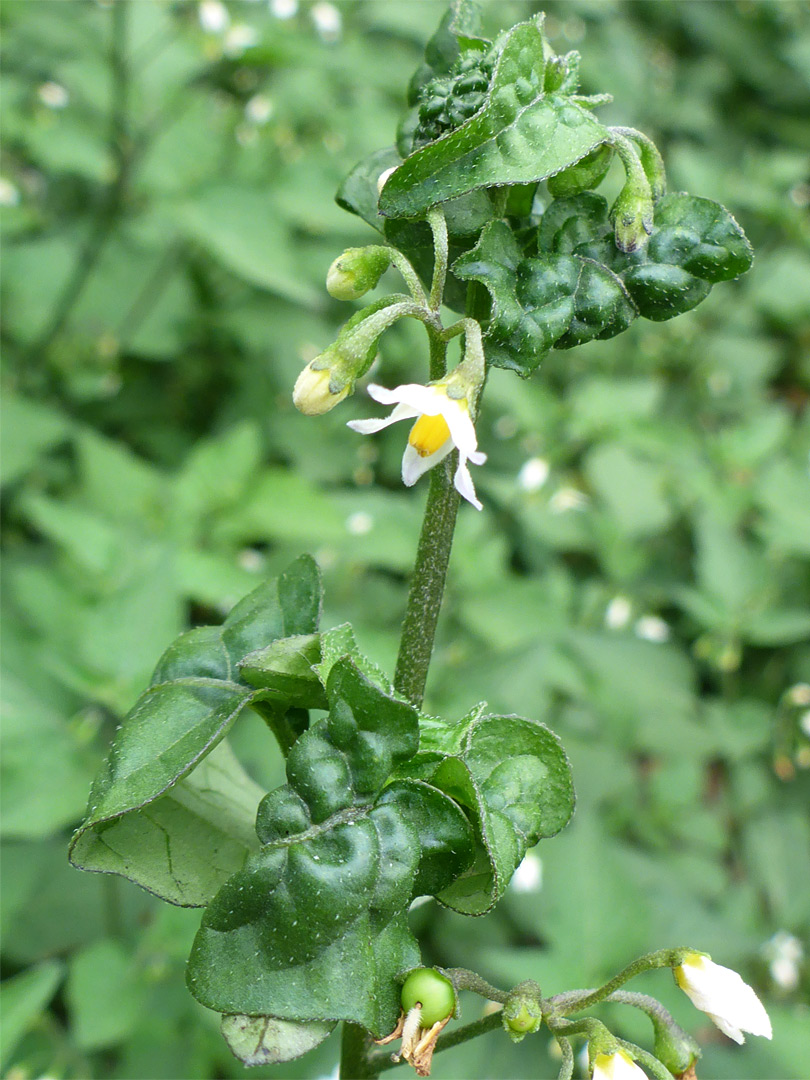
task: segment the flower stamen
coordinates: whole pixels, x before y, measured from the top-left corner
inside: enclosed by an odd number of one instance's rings
[[[438,451],[451,437],[450,429],[444,417],[440,414],[434,416],[422,415],[416,422],[411,430],[408,440],[410,444],[422,458],[428,457]]]

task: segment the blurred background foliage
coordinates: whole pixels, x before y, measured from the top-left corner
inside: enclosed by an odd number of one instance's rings
[[[338,183],[357,159],[391,142],[409,78],[444,7],[433,0],[357,0],[343,3],[6,0],[3,6],[4,395],[3,411],[4,558],[3,972],[4,1074],[11,1078],[209,1078],[247,1076],[220,1040],[217,1021],[186,994],[182,968],[200,913],[168,907],[126,882],[70,870],[65,848],[114,727],[142,689],[160,652],[185,625],[218,621],[240,595],[305,549],[317,556],[327,581],[325,626],[351,618],[364,651],[391,669],[425,490],[405,491],[398,478],[402,431],[362,440],[344,422],[374,410],[361,394],[318,421],[295,413],[289,393],[298,369],[327,345],[351,308],[328,299],[323,275],[342,248],[376,238],[332,201]],[[490,460],[476,477],[485,512],[462,509],[427,706],[457,716],[484,697],[497,709],[542,718],[559,732],[572,758],[580,807],[573,826],[526,861],[498,911],[474,921],[426,904],[412,912],[427,962],[471,966],[503,986],[534,977],[548,993],[596,983],[646,949],[690,942],[744,973],[765,997],[775,1024],[773,1044],[754,1039],[742,1050],[722,1038],[660,974],[646,982],[707,1045],[701,1076],[800,1080],[810,1057],[807,946],[810,888],[810,684],[808,402],[810,339],[810,9],[803,3],[570,0],[547,3],[549,38],[558,52],[581,48],[585,91],[615,94],[603,117],[650,133],[667,158],[671,186],[722,201],[742,222],[758,254],[753,271],[672,324],[637,323],[620,338],[554,354],[530,382],[494,370],[484,400],[479,439]],[[558,1068],[543,1039],[512,1046],[496,1034],[436,1058],[436,1077],[550,1077]],[[386,337],[377,377],[389,385],[427,377],[420,328],[400,326]],[[268,789],[280,783],[283,763],[257,717],[242,718],[232,742],[252,775]],[[254,1076],[328,1076],[336,1064],[335,1036],[308,1057]],[[505,0],[484,5],[491,33],[540,7]],[[644,1040],[637,1020],[615,1013],[623,1034]]]

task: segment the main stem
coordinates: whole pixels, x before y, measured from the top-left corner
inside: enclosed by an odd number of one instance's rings
[[[429,491],[404,620],[394,679],[395,689],[418,707],[422,703],[438,618],[443,596],[460,496],[454,486],[455,452],[431,470]],[[437,332],[428,326],[430,342],[430,379],[441,379],[446,372],[446,358],[447,344]]]

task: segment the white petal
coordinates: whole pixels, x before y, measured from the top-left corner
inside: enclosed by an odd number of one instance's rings
[[[448,425],[454,444],[464,456],[471,459],[477,448],[477,439],[475,429],[471,418],[465,406],[456,401],[445,397],[445,406],[441,409],[441,413]]]
[[[477,498],[469,469],[466,463],[466,459],[461,455],[458,467],[455,474],[454,482],[455,486],[459,493],[479,511],[483,509],[482,503]]]
[[[772,1038],[772,1027],[767,1012],[754,991],[735,971],[715,963],[706,955],[696,955],[686,959],[676,971],[677,981],[698,1009],[707,1013],[718,1027],[737,1042],[742,1042],[741,1030],[768,1038]]]
[[[438,450],[428,456],[422,457],[414,447],[408,441],[403,455],[402,468],[402,475],[403,483],[409,487],[414,485],[418,479],[449,454],[453,448],[452,440],[448,439]]]
[[[382,404],[393,404],[398,402],[414,410],[414,414],[437,415],[443,412],[444,403],[448,400],[443,392],[433,387],[420,384],[403,384],[391,390],[376,384],[369,384],[368,389],[369,395]]]
[[[487,461],[487,456],[485,453],[478,451],[474,451],[466,455],[471,462],[476,465],[482,465]]]
[[[356,431],[363,434],[373,434],[403,419],[411,419],[419,415],[417,411],[404,404],[399,404],[387,418],[351,421],[347,422],[347,426]]]
[[[744,1044],[745,1038],[741,1030],[729,1023],[721,1017],[711,1013],[706,1013],[717,1027],[726,1035],[740,1045]]]

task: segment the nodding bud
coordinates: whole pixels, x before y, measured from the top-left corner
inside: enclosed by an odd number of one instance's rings
[[[653,199],[648,185],[641,186],[628,181],[622,189],[611,210],[614,225],[615,241],[618,248],[625,253],[631,253],[646,246],[653,227]]]
[[[293,402],[296,408],[305,415],[321,415],[329,411],[342,401],[353,390],[353,382],[333,364],[337,358],[328,350],[306,366],[299,375],[293,390]]]
[[[377,285],[382,275],[391,264],[391,254],[387,248],[380,246],[371,246],[362,248],[350,248],[333,261],[327,274],[326,287],[331,296],[339,300],[352,300],[360,298]]]
[[[655,1035],[654,1054],[665,1067],[676,1077],[687,1077],[701,1055],[700,1047],[671,1017],[668,1023],[652,1016]]]
[[[530,980],[519,984],[509,993],[502,1012],[502,1022],[504,1029],[513,1042],[519,1042],[528,1034],[534,1033],[540,1028],[542,1021],[542,1001],[541,990],[537,983]]]

